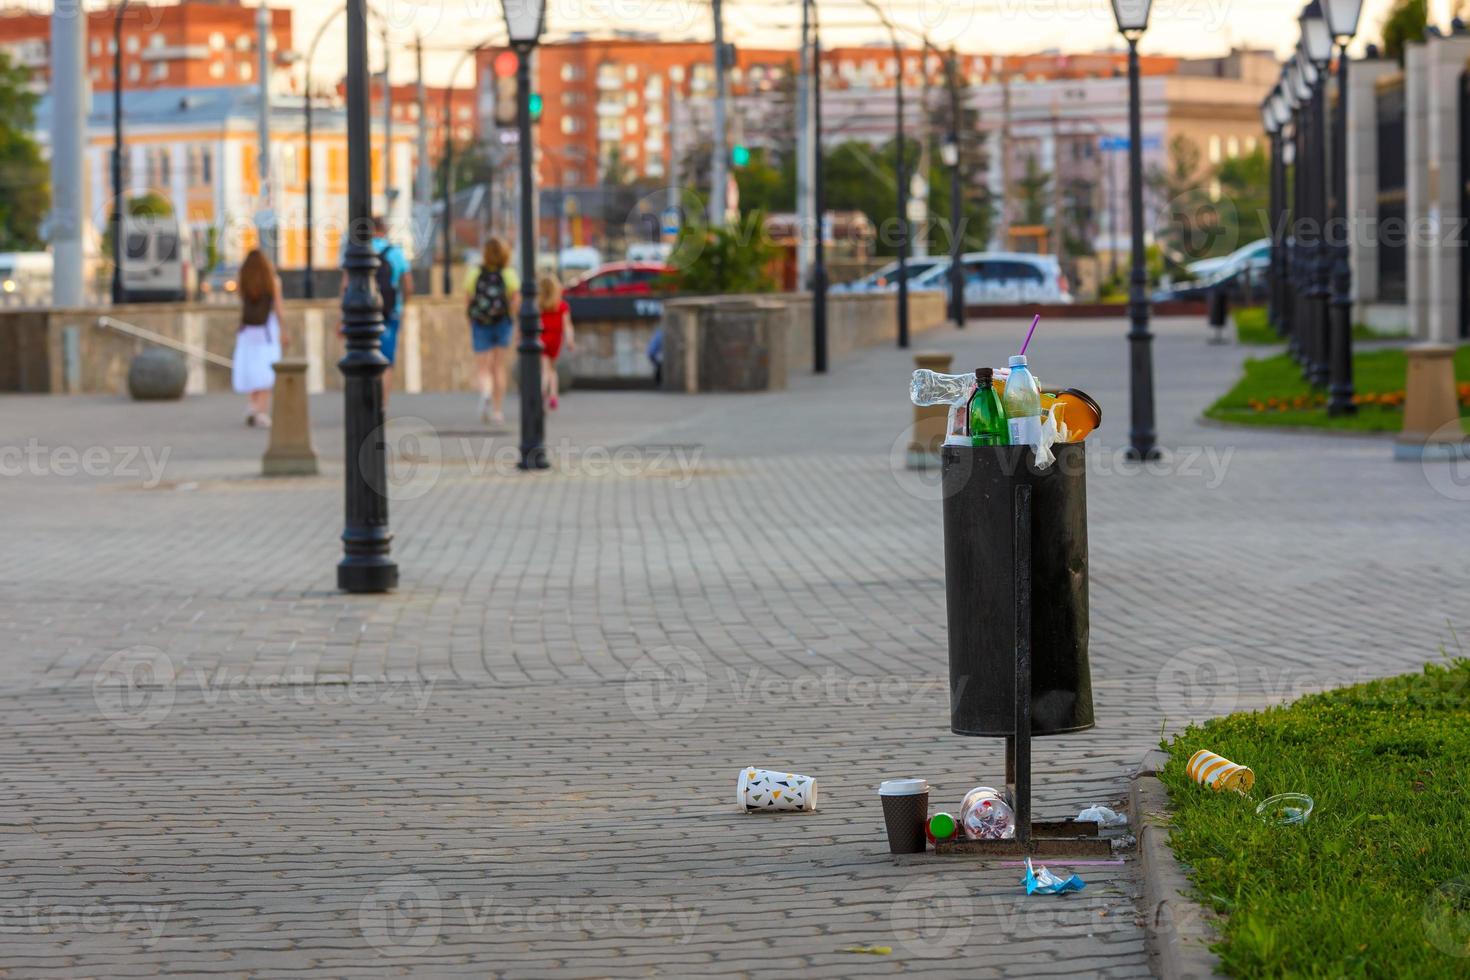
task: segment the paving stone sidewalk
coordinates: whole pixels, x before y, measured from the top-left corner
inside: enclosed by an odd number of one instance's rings
[[[0,467],[10,560],[0,591],[0,970],[14,975],[289,974],[584,976],[731,974],[1147,975],[1134,855],[1076,868],[1089,888],[1062,899],[1024,898],[1015,865],[888,857],[874,787],[887,775],[925,774],[941,804],[1001,775],[1000,743],[949,736],[939,502],[932,479],[902,470],[909,355],[884,348],[839,361],[828,378],[797,377],[788,392],[749,396],[571,392],[548,424],[557,471],[529,476],[512,470],[514,433],[486,433],[468,396],[402,396],[392,403],[394,526],[404,588],[389,597],[344,597],[333,589],[341,515],[340,404],[330,396],[312,400],[324,476],[271,482],[255,478],[264,436],[240,426],[240,405],[225,396],[146,406],[108,398],[0,398]],[[1206,428],[1193,419],[1235,374],[1244,352],[1206,346],[1199,321],[1158,324],[1159,430],[1170,457],[1147,471],[1126,464],[1126,347],[1119,321],[1044,323],[1031,349],[1038,374],[1094,392],[1108,415],[1088,455],[1095,731],[1037,743],[1038,808],[1055,817],[1125,796],[1127,772],[1164,731],[1201,718],[1418,666],[1466,627],[1470,576],[1462,545],[1470,489],[1454,470],[1393,463],[1385,441]],[[818,775],[822,807],[813,815],[749,818],[733,812],[735,771],[754,762]],[[921,338],[971,364],[1000,362],[1016,340],[1013,324],[983,324]]]

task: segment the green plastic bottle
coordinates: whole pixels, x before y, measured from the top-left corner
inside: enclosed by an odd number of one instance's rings
[[[994,375],[993,368],[976,369],[977,388],[969,404],[969,418],[972,447],[1009,445],[1006,417],[1000,397],[993,385]]]

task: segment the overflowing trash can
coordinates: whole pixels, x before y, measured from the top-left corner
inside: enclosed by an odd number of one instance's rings
[[[1030,734],[1038,736],[1078,732],[1094,726],[1088,647],[1089,628],[1087,522],[1084,444],[1071,443],[1054,446],[1056,461],[1045,470],[1037,470],[1029,446],[966,447],[946,445],[942,451],[943,513],[951,695],[951,730],[957,735],[1009,738],[1016,733],[1017,616],[1029,608]],[[1028,497],[1028,514],[1018,514],[1018,496]],[[1018,542],[1018,522],[1024,522],[1026,540]],[[1028,601],[1017,602],[1023,591]]]

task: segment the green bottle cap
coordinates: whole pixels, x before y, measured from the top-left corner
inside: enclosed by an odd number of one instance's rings
[[[928,825],[930,836],[937,841],[946,840],[953,836],[958,828],[955,819],[951,814],[940,812],[930,818]]]

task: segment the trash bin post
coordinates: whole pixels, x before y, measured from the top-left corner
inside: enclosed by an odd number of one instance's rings
[[[1015,563],[1014,569],[1015,609],[1015,733],[1013,737],[1015,779],[1013,798],[1017,840],[1024,846],[1029,846],[1031,838],[1031,586],[1031,528],[1032,522],[1031,487],[1024,483],[1016,486],[1014,494],[1014,541]]]

